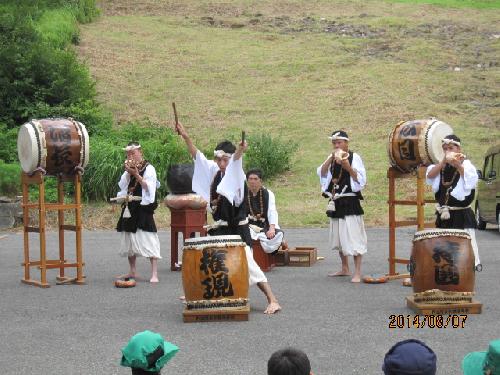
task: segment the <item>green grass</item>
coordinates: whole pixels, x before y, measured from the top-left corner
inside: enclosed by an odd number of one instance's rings
[[[43,12],[36,25],[37,29],[47,42],[57,48],[65,48],[71,41],[76,42],[78,39],[78,29],[76,19],[72,12],[68,9],[54,9],[52,10],[47,10]]]
[[[411,4],[429,4],[436,5],[444,7],[467,8],[484,9],[496,9],[500,8],[500,1],[496,0],[486,0],[482,1],[472,0],[389,0],[395,2]]]
[[[132,5],[125,0],[103,3],[103,16],[95,23],[82,27],[80,53],[96,78],[99,97],[112,112],[118,122],[146,118],[170,127],[173,119],[169,102],[176,101],[180,117],[201,149],[211,149],[220,138],[246,130],[248,135],[264,133],[297,142],[299,146],[290,171],[266,184],[276,193],[281,219],[285,226],[316,226],[325,224],[325,200],[320,197],[316,168],[331,150],[327,136],[335,129],[344,128],[352,139],[351,148],[361,154],[368,172],[368,184],[364,192],[366,221],[374,226],[387,223],[387,136],[399,121],[434,116],[452,125],[456,133],[464,139],[465,152],[478,167],[485,150],[499,139],[500,131],[498,99],[499,70],[496,63],[500,44],[494,24],[500,19],[498,13],[479,9],[433,8],[412,4],[391,3],[383,1],[283,1],[259,2],[250,0],[229,2],[189,1],[162,3],[151,0]],[[414,216],[412,209],[397,209],[400,217]],[[411,195],[412,187],[403,183],[401,189],[403,196]],[[371,37],[360,37],[358,32],[369,32]]]

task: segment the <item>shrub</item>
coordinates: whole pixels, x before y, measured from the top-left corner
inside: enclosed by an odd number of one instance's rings
[[[264,178],[269,179],[291,168],[292,157],[298,147],[298,143],[286,141],[278,138],[272,138],[271,136],[264,134],[254,135],[248,137],[249,149],[248,149],[244,160],[246,169],[253,168],[259,168],[263,171]]]
[[[96,136],[91,139],[89,164],[86,169],[83,180],[83,195],[88,200],[107,200],[111,197],[116,196],[119,178],[123,172],[123,163],[126,155],[122,149],[130,140],[140,141],[146,159],[155,167],[161,186],[158,192],[158,198],[166,194],[166,187],[164,183],[167,169],[172,164],[190,161],[190,157],[185,147],[171,129],[164,129],[152,124],[147,127],[142,127],[135,123],[124,125],[120,130],[111,132],[107,137]]]
[[[16,162],[18,158],[17,157],[17,128],[9,129],[6,124],[0,122],[0,161],[3,161],[7,163]]]
[[[21,169],[19,164],[7,164],[0,160],[0,195],[13,196],[18,195],[21,190],[20,183]]]

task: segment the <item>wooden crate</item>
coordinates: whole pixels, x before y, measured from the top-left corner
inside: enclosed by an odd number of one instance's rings
[[[200,322],[243,321],[248,321],[249,319],[250,306],[249,305],[236,309],[226,309],[222,310],[212,309],[202,309],[190,310],[186,308],[183,313],[183,320],[185,323],[194,322]]]
[[[481,314],[482,310],[482,304],[479,302],[474,300],[470,303],[448,304],[430,304],[418,303],[414,301],[414,297],[415,296],[411,295],[406,298],[407,306],[418,314],[421,315],[442,315],[465,314]]]
[[[313,265],[317,260],[317,249],[314,247],[297,247],[288,251],[289,261],[288,266],[308,267]]]
[[[287,266],[289,262],[289,256],[288,251],[280,250],[274,255],[275,259],[275,266]]]

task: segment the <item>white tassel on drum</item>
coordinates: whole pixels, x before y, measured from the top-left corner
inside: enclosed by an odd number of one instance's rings
[[[124,210],[123,214],[123,218],[130,218],[131,216],[131,214],[128,207],[128,203],[127,203]]]
[[[330,200],[327,205],[327,211],[335,212],[336,208],[335,209],[335,204],[334,200]]]

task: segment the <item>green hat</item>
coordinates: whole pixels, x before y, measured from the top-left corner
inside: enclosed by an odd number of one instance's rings
[[[147,330],[136,334],[132,337],[125,347],[121,348],[122,354],[121,365],[126,367],[137,368],[152,372],[159,372],[166,363],[175,356],[179,349],[177,346],[164,340],[160,334],[159,334]]]
[[[464,375],[482,375],[486,374],[491,375],[500,375],[500,340],[494,340],[489,343],[489,347],[487,352],[471,352],[465,356],[462,362],[462,367]]]

